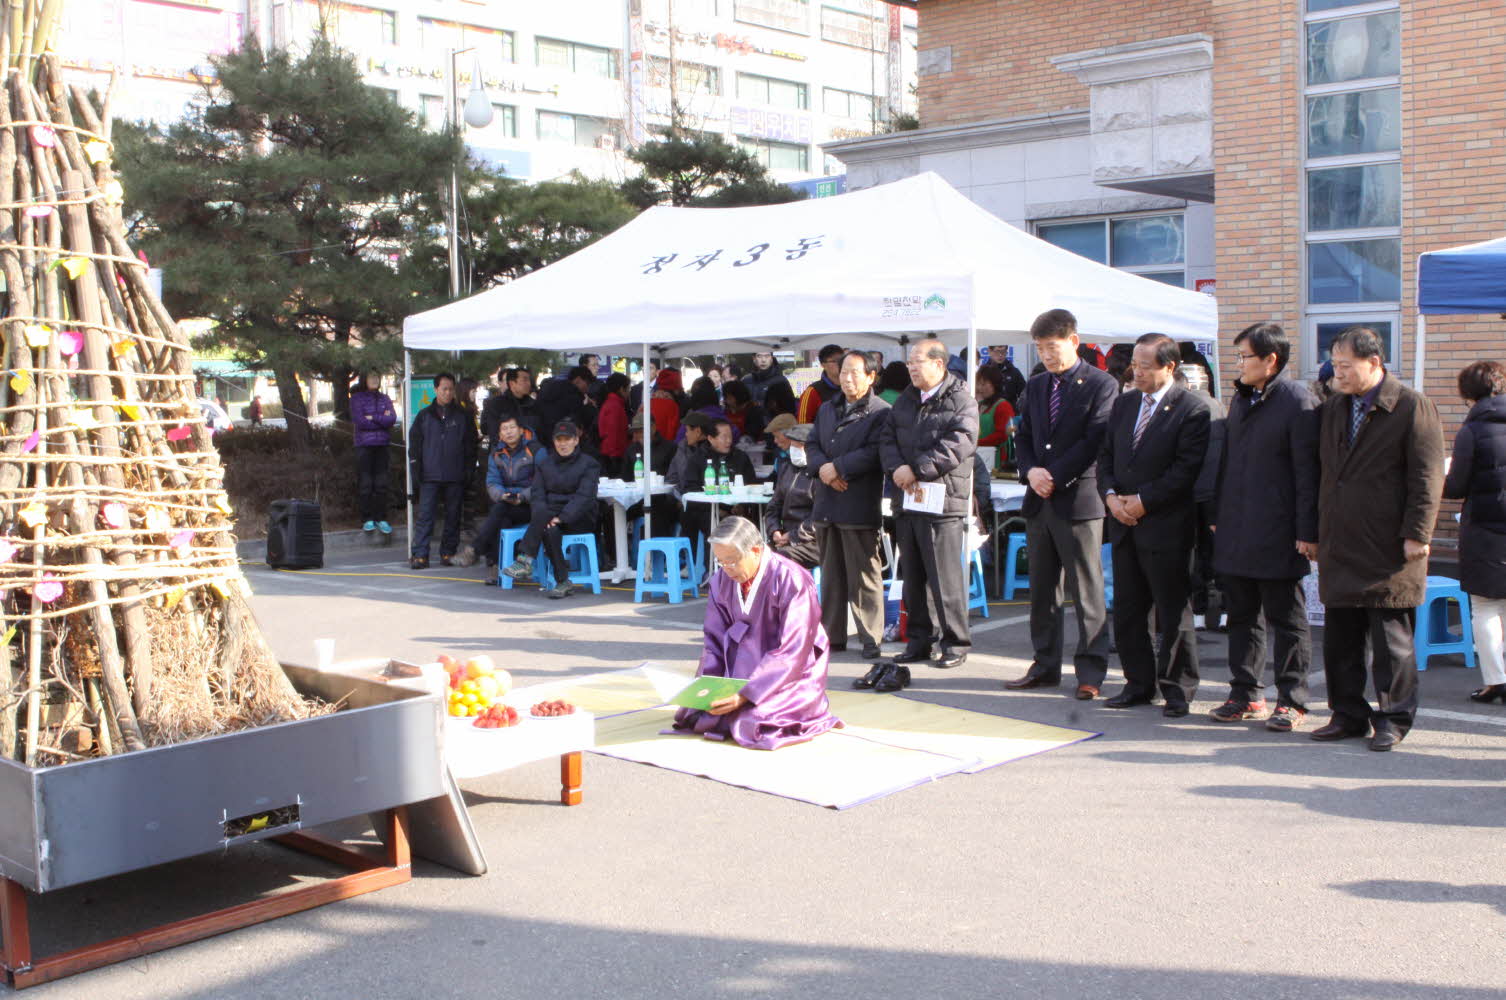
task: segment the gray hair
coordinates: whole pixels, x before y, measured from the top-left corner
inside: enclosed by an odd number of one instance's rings
[[[710,544],[720,545],[735,549],[742,557],[750,554],[754,549],[763,547],[764,542],[756,526],[748,520],[739,516],[729,516],[720,520],[716,528],[710,534],[708,540]]]

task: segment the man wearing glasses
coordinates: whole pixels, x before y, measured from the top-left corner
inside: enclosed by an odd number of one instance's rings
[[[1210,713],[1214,721],[1230,723],[1264,718],[1266,729],[1285,733],[1300,728],[1306,717],[1311,650],[1302,581],[1316,552],[1318,532],[1317,402],[1306,387],[1285,373],[1291,347],[1280,325],[1259,322],[1243,330],[1233,341],[1239,354],[1239,373],[1227,418],[1214,519],[1214,564],[1227,604],[1231,689],[1229,699]],[[1268,631],[1275,660],[1276,706],[1267,718],[1264,675]]]

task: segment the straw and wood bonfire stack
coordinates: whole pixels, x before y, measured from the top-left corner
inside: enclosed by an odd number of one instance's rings
[[[149,285],[146,265],[126,243],[121,213],[122,189],[112,170],[108,100],[65,85],[57,58],[44,51],[59,0],[37,5],[10,0],[9,17],[0,20],[0,51],[10,56],[0,108],[0,266],[4,371],[0,373],[0,756],[35,766],[48,766],[308,716],[324,710],[305,701],[288,683],[249,612],[246,582],[238,569],[221,464],[196,403],[190,345]]]

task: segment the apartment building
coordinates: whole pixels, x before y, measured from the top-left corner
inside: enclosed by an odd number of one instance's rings
[[[472,0],[399,0],[364,3],[328,0],[70,0],[62,45],[66,62],[82,75],[101,83],[113,69],[119,76],[114,110],[119,117],[171,120],[202,90],[209,55],[232,48],[248,33],[269,46],[297,46],[322,27],[356,55],[365,78],[438,128],[445,120],[452,50],[466,50],[455,59],[461,101],[478,73],[495,110],[491,124],[465,133],[473,151],[523,179],[544,180],[578,170],[589,176],[619,180],[631,172],[623,150],[668,125],[672,92],[691,127],[724,135],[754,151],[780,181],[802,181],[833,173],[841,166],[821,152],[820,143],[874,133],[896,113],[915,110],[916,15],[876,0],[579,0],[529,6]]]

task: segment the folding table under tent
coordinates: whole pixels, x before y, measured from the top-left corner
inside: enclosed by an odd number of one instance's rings
[[[519,279],[410,317],[404,323],[405,381],[410,375],[407,352],[418,349],[467,350],[519,348],[643,355],[645,372],[652,356],[810,349],[837,338],[845,347],[886,348],[933,335],[953,348],[967,344],[971,378],[980,331],[991,344],[1028,342],[1030,325],[1039,314],[1054,307],[1073,311],[1085,342],[1126,342],[1152,331],[1183,340],[1217,340],[1217,305],[1214,298],[1111,268],[1052,245],[990,214],[930,172],[831,198],[740,208],[653,208],[599,241]],[[651,428],[645,428],[645,451],[651,450]]]
[[[1418,258],[1417,277],[1418,309],[1414,388],[1422,392],[1425,354],[1425,315],[1506,314],[1506,237],[1422,254]]]

